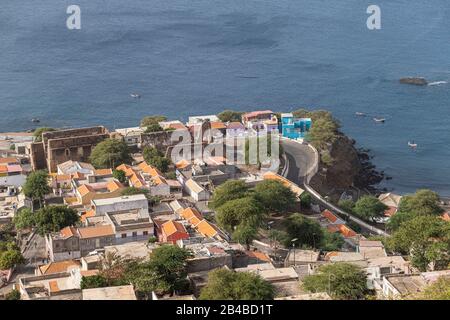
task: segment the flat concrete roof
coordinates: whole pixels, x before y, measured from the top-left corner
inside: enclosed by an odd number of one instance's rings
[[[100,288],[86,289],[82,290],[82,294],[83,300],[137,300],[134,290],[132,285],[127,285],[123,286],[107,287]]]

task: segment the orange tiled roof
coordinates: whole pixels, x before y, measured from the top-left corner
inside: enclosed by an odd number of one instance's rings
[[[72,179],[72,175],[68,174],[58,174],[54,176],[54,179],[57,181],[63,181],[70,180]]]
[[[108,168],[110,169],[97,169],[94,171],[95,175],[102,176],[107,175],[111,175],[112,173],[112,169]]]
[[[344,237],[348,238],[353,237],[354,237],[358,234],[356,232],[351,229],[347,226],[342,224],[341,226],[340,224],[340,231]]]
[[[17,158],[13,157],[0,157],[0,163],[3,164],[19,164],[19,162]]]
[[[190,162],[185,159],[183,159],[179,161],[175,164],[175,167],[178,169],[183,169],[189,166],[190,164]]]
[[[113,192],[119,189],[123,188],[123,185],[119,182],[115,180],[110,181],[107,185],[107,189],[110,191],[108,192]]]
[[[333,223],[337,221],[338,219],[339,218],[330,211],[326,209],[322,213],[323,216],[331,222]]]
[[[7,165],[0,165],[0,172],[8,172],[8,170]]]
[[[40,266],[39,267],[40,272],[44,275],[58,273],[68,271],[69,267],[76,266],[81,266],[80,262],[79,262],[75,260],[63,260],[65,261],[53,262],[52,262],[48,264]]]
[[[187,208],[182,211],[181,211],[180,215],[186,220],[190,222],[191,224],[195,226],[203,220],[203,217],[199,211],[198,213],[198,210],[194,208]]]
[[[83,214],[82,213],[81,220],[83,222],[85,222],[86,218],[93,217],[94,217],[96,213],[94,209],[90,209],[92,210],[89,210]]]
[[[132,176],[135,172],[132,167],[126,164],[122,164],[115,169],[118,170],[124,171],[126,176],[128,177]]]
[[[92,187],[91,187],[87,185],[80,185],[82,186],[78,187],[78,191],[82,197],[93,191]]]
[[[222,122],[218,121],[214,121],[210,123],[211,125],[211,129],[226,129],[226,125]]]
[[[144,161],[138,165],[138,168],[144,172],[152,176],[152,177],[157,176],[162,176],[162,173],[158,170],[155,168],[151,166]]]
[[[133,173],[130,177],[130,181],[133,186],[133,187],[140,188],[144,187],[144,183],[139,177],[137,173]]]
[[[270,258],[265,254],[259,251],[246,251],[246,254],[250,257],[257,258],[259,260],[264,261],[271,262]]]
[[[78,233],[80,234],[80,238],[82,239],[100,237],[114,235],[114,232],[111,225],[97,225],[97,226],[81,228],[78,229]]]
[[[178,222],[173,220],[166,221],[168,222],[163,223],[161,227],[166,236],[169,236],[177,232],[187,233],[186,229],[185,228],[182,224]]]
[[[197,224],[196,227],[196,228],[203,236],[212,238],[217,235],[218,232],[217,231],[208,221],[204,220],[203,220]]]
[[[76,233],[76,229],[73,227],[69,226],[60,230],[60,235],[65,238],[68,238],[74,236]]]

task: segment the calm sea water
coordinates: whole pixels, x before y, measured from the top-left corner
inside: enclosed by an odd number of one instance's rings
[[[1,0],[0,12],[0,131],[31,129],[31,117],[41,118],[41,125],[62,127],[103,124],[111,128],[136,125],[142,116],[150,114],[164,114],[171,118],[186,119],[188,115],[216,113],[226,108],[245,110],[268,108],[278,111],[287,111],[302,107],[330,109],[341,120],[344,131],[373,152],[375,165],[394,178],[384,184],[400,192],[410,192],[423,187],[431,188],[445,195],[450,195],[450,84],[426,87],[399,85],[398,78],[411,75],[423,76],[432,81],[450,81],[450,3],[446,0],[413,1],[409,0],[351,0],[343,1],[321,0],[280,0],[274,1],[252,0],[131,0],[127,1],[111,0],[50,0],[35,2],[23,0]],[[82,12],[82,30],[70,31],[65,28],[66,8],[72,4],[80,5]],[[382,31],[369,31],[366,26],[368,4],[378,4],[382,11]],[[377,124],[370,118],[357,118],[355,111],[387,118],[386,124]],[[410,150],[407,145],[410,139],[419,144],[417,151]],[[128,95],[138,91],[143,98],[135,101]]]

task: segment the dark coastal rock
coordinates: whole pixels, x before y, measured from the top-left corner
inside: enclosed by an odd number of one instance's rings
[[[407,78],[402,78],[400,79],[400,83],[405,84],[415,85],[422,86],[428,85],[428,81],[424,78],[420,77],[405,77]]]
[[[321,164],[321,173],[313,177],[310,183],[318,192],[329,195],[331,199],[338,198],[344,190],[350,190],[355,187],[364,190],[368,190],[375,193],[379,191],[376,187],[385,177],[384,172],[378,172],[370,160],[374,157],[370,153],[370,149],[356,148],[354,144],[354,140],[349,138],[342,134],[331,146],[329,150],[331,155],[334,160],[332,165],[327,167]]]

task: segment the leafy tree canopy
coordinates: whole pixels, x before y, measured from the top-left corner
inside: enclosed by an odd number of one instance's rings
[[[355,265],[346,263],[334,263],[320,266],[314,274],[306,276],[303,280],[303,287],[310,292],[328,292],[333,298],[338,299],[354,300],[361,299],[365,296],[368,291],[367,284],[366,273],[359,267]]]
[[[229,232],[233,232],[236,227],[241,224],[246,224],[250,226],[257,227],[261,226],[262,220],[266,213],[266,210],[262,207],[260,203],[250,196],[246,197],[232,200],[227,202],[221,206],[217,210],[216,219],[220,226],[229,231]]]
[[[272,180],[264,180],[256,185],[254,191],[255,197],[267,210],[277,212],[279,213],[287,211],[291,208],[293,204],[296,200],[296,195],[292,192],[290,188],[283,185],[280,181]]]
[[[41,142],[42,140],[42,134],[46,132],[55,131],[55,129],[54,128],[46,127],[40,127],[42,128],[37,128],[33,133],[34,141],[37,142]]]
[[[126,183],[127,179],[126,174],[123,170],[113,170],[113,177],[122,183]]]
[[[245,197],[248,193],[248,188],[245,182],[241,180],[229,180],[217,187],[214,191],[213,195],[208,204],[210,208],[215,209],[223,205],[227,202],[233,200]]]
[[[31,173],[27,178],[25,183],[23,187],[23,191],[26,196],[34,200],[35,199],[41,201],[44,199],[45,195],[49,194],[51,191],[49,184],[49,177],[47,172],[43,170],[38,170]]]
[[[274,297],[274,287],[268,282],[263,279],[258,275],[246,272],[236,272],[225,269],[216,269],[209,272],[207,285],[202,290],[200,296],[200,300],[272,300]]]
[[[239,122],[241,121],[241,117],[243,113],[243,112],[236,111],[230,110],[225,110],[218,114],[218,118],[223,122]]]
[[[412,265],[422,271],[426,271],[429,267],[430,263],[434,263],[434,268],[438,270],[447,268],[450,261],[450,223],[436,216],[420,215],[402,223],[398,229],[392,235],[387,241],[388,249],[403,254],[409,254]]]
[[[122,163],[129,164],[133,161],[128,147],[126,143],[122,141],[115,139],[106,139],[95,146],[91,153],[90,157],[90,161],[92,165],[96,168],[112,168]]]
[[[285,220],[284,223],[288,237],[286,238],[284,243],[286,247],[290,247],[293,243],[297,248],[306,246],[307,247],[319,246],[323,239],[323,232],[321,227],[316,221],[307,218],[298,213],[294,213]],[[297,239],[296,241],[292,241],[293,239]]]
[[[80,218],[76,211],[64,205],[57,205],[53,206],[49,206],[40,209],[35,213],[34,222],[38,235],[39,234],[43,236],[52,232],[57,232],[65,227],[74,225],[78,222]]]
[[[382,203],[379,199],[373,196],[363,196],[357,201],[353,210],[358,216],[365,220],[373,221],[375,219],[384,217],[384,212],[389,208]]]
[[[157,124],[160,122],[168,120],[167,119],[167,117],[160,115],[155,115],[153,116],[147,116],[142,119],[140,125],[142,127],[147,127],[152,125]]]

